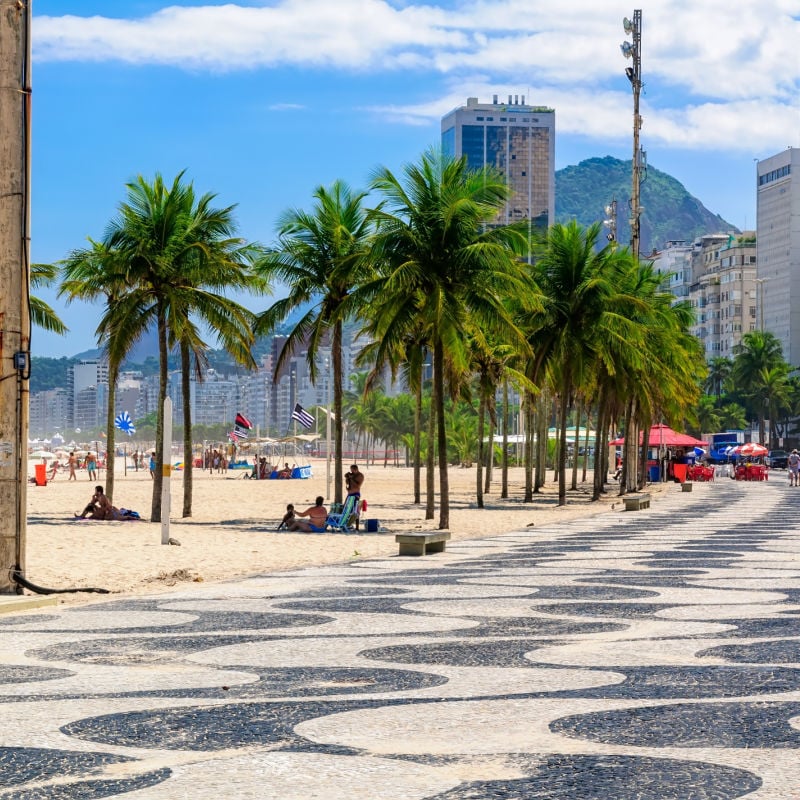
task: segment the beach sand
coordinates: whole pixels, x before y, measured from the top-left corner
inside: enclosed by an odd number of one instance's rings
[[[26,578],[39,586],[53,589],[95,587],[107,589],[115,595],[156,592],[178,584],[217,582],[260,573],[397,555],[396,533],[438,528],[438,495],[435,519],[425,521],[423,472],[423,506],[413,506],[413,470],[379,464],[360,467],[366,476],[362,494],[369,507],[362,519],[361,533],[323,533],[323,534],[277,532],[276,528],[289,501],[300,511],[312,504],[317,494],[326,495],[326,465],[324,461],[311,461],[313,475],[309,480],[243,480],[244,471],[228,471],[225,475],[194,469],[192,518],[180,518],[183,505],[182,473],[174,472],[171,481],[170,535],[181,545],[161,545],[162,524],[147,521],[121,522],[75,520],[73,514],[81,510],[90,499],[95,481],[89,481],[84,470],[78,473],[78,481],[68,481],[66,470],[44,487],[28,486]],[[591,472],[585,485],[568,494],[568,505],[557,507],[557,485],[549,483],[533,503],[523,504],[523,469],[515,468],[509,471],[509,500],[500,499],[500,470],[495,469],[491,492],[484,498],[486,507],[478,510],[475,501],[476,469],[450,468],[450,528],[452,540],[487,537],[514,530],[528,530],[562,520],[601,513],[619,513],[622,505],[614,483],[601,501],[591,502]],[[115,474],[114,505],[138,511],[144,518],[150,518],[152,481],[147,470],[133,471],[129,466],[126,475],[120,458]],[[82,603],[101,598],[98,594],[79,593],[58,595],[64,603]],[[381,533],[365,533],[363,519],[379,519]],[[676,484],[657,484],[648,489],[652,493],[676,490]],[[96,483],[104,484],[105,474],[102,470]]]

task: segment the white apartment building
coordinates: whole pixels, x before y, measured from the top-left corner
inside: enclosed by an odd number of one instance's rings
[[[790,148],[757,163],[757,192],[758,268],[757,284],[760,291],[759,318],[764,330],[773,333],[781,343],[784,357],[789,364],[800,365],[800,182],[800,149]]]

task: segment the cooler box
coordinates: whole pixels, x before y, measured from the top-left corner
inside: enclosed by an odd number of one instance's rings
[[[37,464],[34,466],[35,472],[35,484],[38,486],[46,486],[47,482],[47,468],[46,464]]]
[[[380,523],[378,519],[366,519],[366,531],[373,533],[378,532],[380,527]]]

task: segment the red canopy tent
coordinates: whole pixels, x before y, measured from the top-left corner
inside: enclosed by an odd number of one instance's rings
[[[708,442],[699,440],[694,437],[687,434],[677,432],[665,424],[661,423],[652,426],[649,433],[648,446],[653,447],[663,446],[668,447],[703,447],[708,445]],[[609,444],[613,446],[622,446],[625,442],[624,438],[612,440]],[[641,446],[642,436],[640,433],[639,443]]]

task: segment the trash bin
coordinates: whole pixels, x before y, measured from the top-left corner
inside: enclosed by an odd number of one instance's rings
[[[676,480],[681,483],[685,482],[687,478],[687,472],[688,464],[679,464],[677,463],[673,465],[673,473]]]
[[[378,532],[380,527],[380,523],[378,519],[373,519],[371,518],[366,520],[366,528],[367,532],[374,533]]]
[[[47,468],[46,464],[37,464],[34,466],[35,472],[35,482],[37,486],[46,486],[47,482]]]
[[[648,467],[649,481],[652,482],[656,482],[660,481],[660,467],[657,465],[652,465]]]

